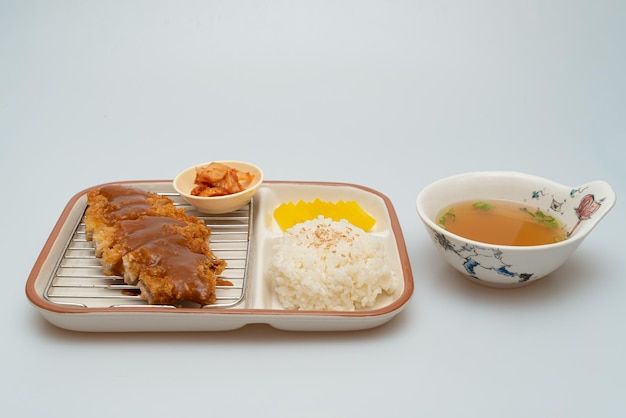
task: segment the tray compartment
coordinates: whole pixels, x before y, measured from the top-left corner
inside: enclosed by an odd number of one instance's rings
[[[48,301],[55,304],[88,308],[99,307],[119,307],[146,306],[147,302],[140,298],[138,287],[125,284],[121,277],[104,275],[94,251],[93,244],[85,238],[84,211],[64,249],[62,255],[52,273],[43,296]],[[204,222],[211,230],[210,246],[215,255],[227,261],[227,267],[218,278],[232,282],[232,286],[218,285],[216,291],[217,300],[215,304],[203,306],[203,309],[227,308],[241,303],[245,295],[253,214],[253,201],[239,211],[224,215],[206,215],[196,211],[176,196],[168,193],[168,197],[172,198],[177,206],[185,207],[188,214],[196,216]],[[179,306],[191,307],[195,304],[183,302]]]

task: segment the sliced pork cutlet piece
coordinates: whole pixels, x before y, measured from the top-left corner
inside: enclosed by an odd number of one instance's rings
[[[213,304],[216,299],[216,275],[214,265],[206,255],[193,252],[184,244],[184,238],[180,235],[173,235],[155,240],[128,253],[123,256],[124,271],[128,281],[136,283],[141,291],[140,296],[150,304],[171,304],[183,300],[194,302],[202,305]]]
[[[97,237],[93,236],[108,226],[112,226],[117,221],[128,219],[135,219],[144,215],[152,215],[165,216],[183,220],[188,216],[184,209],[176,207],[170,198],[153,193],[144,191],[133,187],[118,185],[109,185],[89,191],[87,195],[87,208],[85,214],[85,230],[87,239],[96,241]]]
[[[190,219],[183,221],[177,219],[161,216],[143,216],[136,219],[128,219],[119,221],[112,226],[105,229],[107,233],[98,238],[102,248],[100,259],[104,275],[115,275],[124,276],[122,257],[127,253],[147,244],[152,241],[175,234],[181,234],[185,239],[184,244],[194,252],[201,254],[210,254],[208,242],[210,233],[201,221]]]

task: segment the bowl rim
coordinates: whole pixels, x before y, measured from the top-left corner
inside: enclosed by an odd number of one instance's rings
[[[485,171],[476,171],[459,173],[436,180],[423,188],[418,194],[415,202],[416,206],[416,210],[423,223],[435,232],[482,248],[504,250],[515,252],[526,252],[530,251],[555,249],[580,244],[591,231],[584,234],[575,234],[562,241],[548,244],[519,246],[513,245],[495,244],[487,243],[470,239],[451,232],[440,226],[425,213],[423,206],[426,194],[432,189],[441,183],[470,176],[477,178],[481,176],[498,177],[506,176],[510,178],[515,177],[530,180],[535,180],[561,188],[568,186],[546,178],[523,172],[507,170],[487,170]]]
[[[232,199],[255,190],[263,183],[264,177],[263,170],[258,166],[249,162],[238,160],[215,160],[193,165],[181,171],[174,179],[172,183],[175,191],[184,197],[208,201],[216,201]],[[214,162],[228,165],[233,163],[245,165],[255,169],[259,173],[258,180],[254,179],[252,185],[239,192],[220,196],[196,196],[184,191],[179,188],[178,183],[181,177],[189,172],[201,166],[207,165]]]

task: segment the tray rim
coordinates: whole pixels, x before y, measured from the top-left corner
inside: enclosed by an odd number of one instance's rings
[[[172,180],[125,180],[103,183],[86,188],[72,196],[61,213],[35,262],[27,279],[25,290],[28,300],[41,311],[56,315],[80,315],[98,313],[105,313],[111,315],[118,315],[154,313],[173,315],[205,315],[209,316],[222,315],[249,317],[249,316],[272,317],[280,316],[303,317],[368,318],[387,315],[396,311],[400,311],[411,298],[414,291],[414,281],[405,241],[396,212],[390,199],[382,193],[369,187],[351,183],[339,182],[265,180],[261,187],[283,184],[305,186],[348,187],[359,189],[373,194],[381,198],[387,210],[390,220],[390,226],[396,242],[401,267],[404,286],[401,294],[391,303],[381,308],[359,311],[331,311],[253,308],[213,308],[209,309],[195,308],[177,308],[152,306],[114,307],[77,307],[58,304],[47,301],[38,294],[35,284],[52,248],[59,236],[69,217],[79,200],[91,190],[108,185],[151,184],[167,183],[171,184]]]

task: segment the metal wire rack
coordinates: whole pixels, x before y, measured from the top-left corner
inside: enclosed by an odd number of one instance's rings
[[[99,261],[96,257],[93,245],[86,237],[83,212],[68,240],[62,254],[51,275],[44,295],[45,299],[56,304],[84,307],[147,307],[147,303],[139,296],[139,288],[125,284],[123,278],[116,276],[107,276],[103,274]],[[204,222],[211,230],[210,246],[214,254],[227,262],[227,267],[218,278],[231,282],[233,286],[217,286],[216,292],[217,300],[215,304],[201,306],[205,309],[231,307],[240,303],[245,296],[252,226],[253,201],[238,211],[221,215],[208,215],[196,211],[174,193],[160,193],[171,198],[177,206],[186,207],[188,214],[196,216]],[[201,307],[193,303],[181,302],[180,305],[168,307]]]

